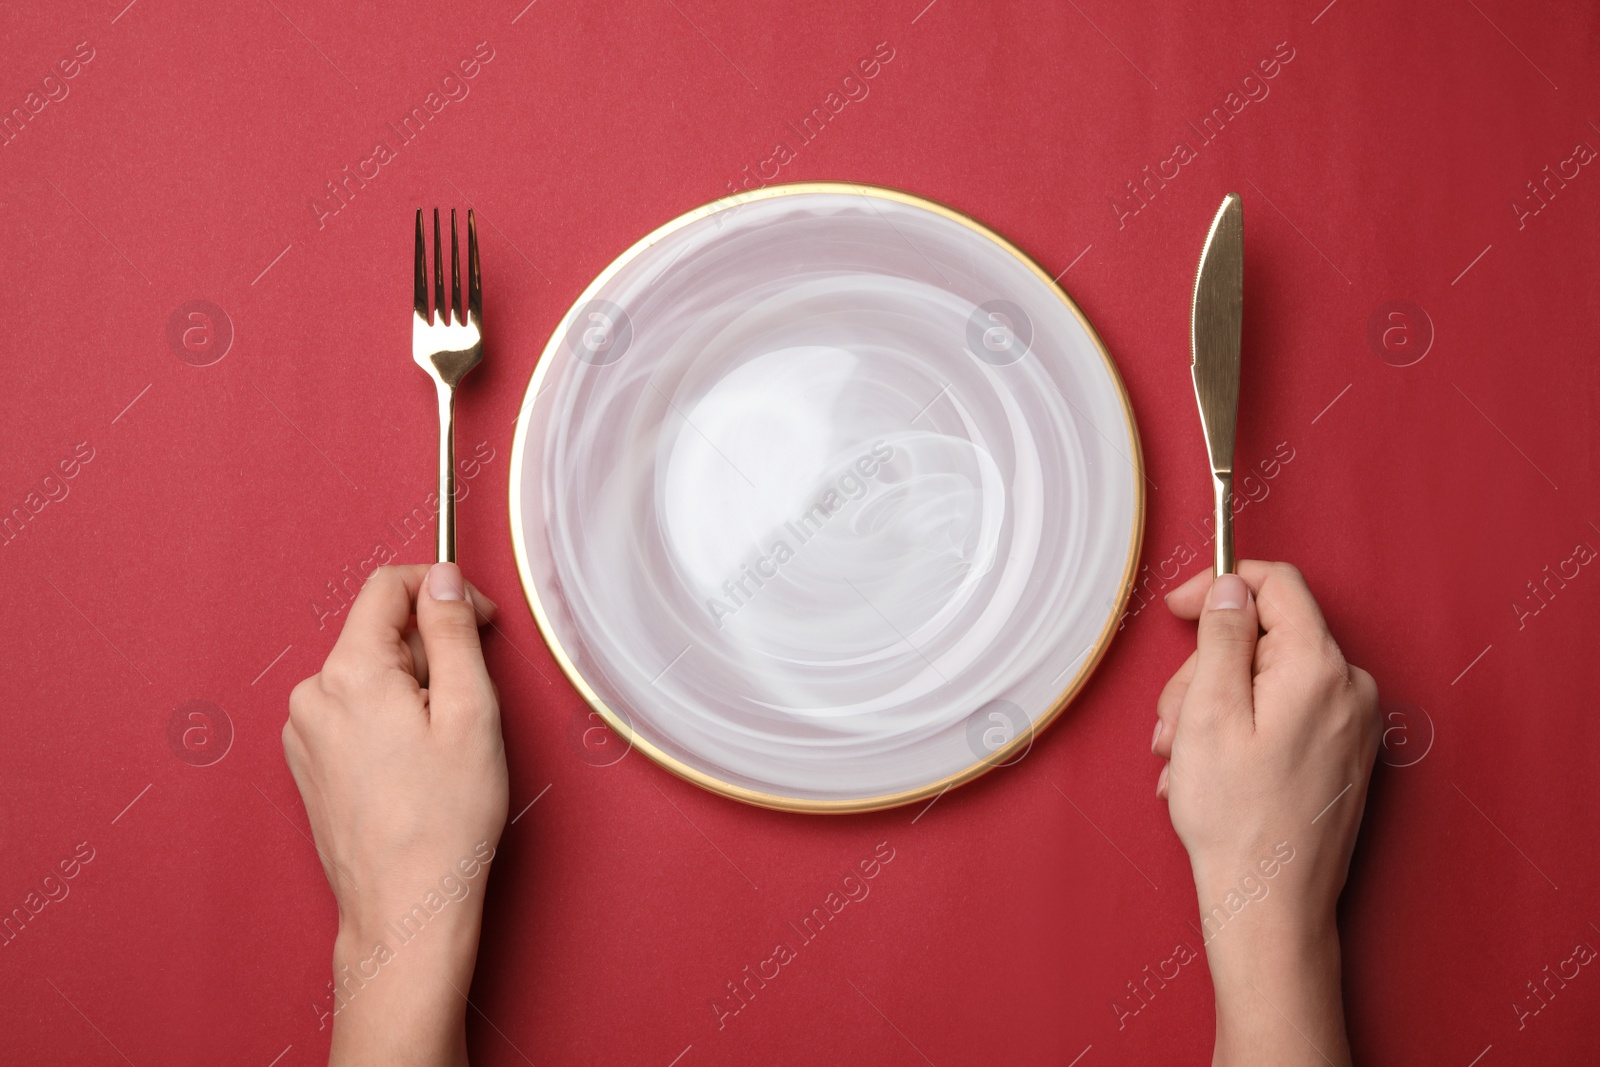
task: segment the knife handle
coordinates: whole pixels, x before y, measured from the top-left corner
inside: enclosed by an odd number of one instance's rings
[[[1232,473],[1213,472],[1214,504],[1214,526],[1215,530],[1214,545],[1214,576],[1236,572],[1233,535],[1232,482]]]

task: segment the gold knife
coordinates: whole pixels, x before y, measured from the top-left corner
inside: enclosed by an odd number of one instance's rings
[[[1235,572],[1232,521],[1232,480],[1239,391],[1243,264],[1242,206],[1238,193],[1227,193],[1211,224],[1198,264],[1191,310],[1191,370],[1212,473],[1215,512],[1214,523],[1215,575]]]

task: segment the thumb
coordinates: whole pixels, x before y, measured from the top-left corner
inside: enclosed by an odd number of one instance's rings
[[[1253,714],[1253,660],[1259,631],[1255,599],[1247,583],[1236,574],[1223,574],[1214,579],[1210,587],[1199,619],[1195,673],[1184,704],[1183,716],[1187,720],[1192,713],[1198,718],[1215,721],[1242,715],[1248,717]]]
[[[456,564],[441,561],[428,571],[417,599],[417,629],[422,640],[428,666],[429,703],[432,715],[463,715],[494,704],[494,693],[484,661],[475,611],[465,580]]]

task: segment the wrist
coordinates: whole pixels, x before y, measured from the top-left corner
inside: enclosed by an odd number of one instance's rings
[[[1331,916],[1309,920],[1263,921],[1267,916],[1257,916],[1254,923],[1238,921],[1215,933],[1205,944],[1215,994],[1216,1016],[1216,1065],[1270,1062],[1343,1065],[1350,1062],[1342,1009],[1341,954],[1336,924]]]
[[[481,919],[481,902],[464,899],[431,914],[426,908],[398,909],[365,908],[361,914],[342,915],[333,955],[333,1038],[329,1064],[402,1063],[465,1063],[465,1013],[474,969]]]
[[[1331,888],[1310,858],[1284,842],[1272,847],[1262,845],[1244,854],[1261,857],[1255,861],[1193,863],[1193,872],[1200,911],[1201,935],[1214,966],[1235,959],[1283,959],[1285,963],[1325,957],[1327,945],[1338,948],[1336,916],[1337,887]]]
[[[460,901],[431,901],[439,907],[431,910],[425,903],[389,904],[364,901],[359,908],[342,910],[334,948],[334,967],[349,966],[354,973],[360,964],[362,974],[371,974],[374,967],[385,970],[403,958],[420,958],[434,968],[444,967],[452,978],[463,965],[469,975],[475,958],[482,916],[482,898],[470,897]]]
[[[1275,984],[1293,984],[1315,976],[1339,975],[1341,959],[1337,927],[1333,917],[1305,919],[1239,915],[1226,928],[1206,930],[1204,943],[1209,969],[1215,979],[1235,980],[1242,976],[1271,981]]]

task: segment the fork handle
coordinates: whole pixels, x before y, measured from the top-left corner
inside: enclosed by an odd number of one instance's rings
[[[454,387],[442,382],[436,382],[439,414],[439,509],[437,527],[438,537],[437,560],[441,562],[456,562],[456,557],[456,493],[456,475],[453,443]]]

